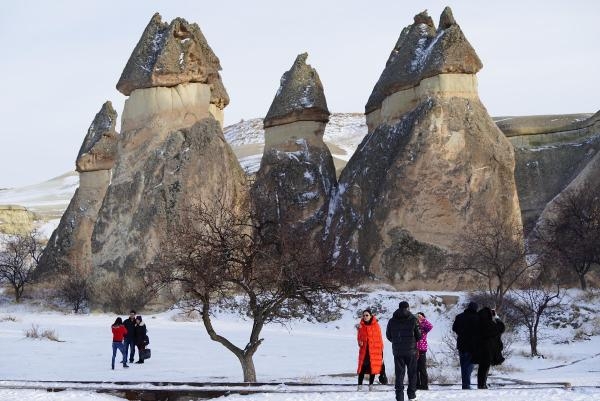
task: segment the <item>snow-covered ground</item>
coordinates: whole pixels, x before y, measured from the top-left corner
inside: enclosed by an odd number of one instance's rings
[[[512,353],[502,367],[491,372],[490,383],[493,390],[460,391],[457,358],[448,353],[446,342],[454,316],[463,309],[464,293],[421,292],[401,293],[380,290],[354,297],[340,319],[327,323],[313,323],[310,318],[286,326],[270,325],[263,330],[264,341],[255,357],[258,381],[274,383],[289,382],[335,384],[340,386],[302,387],[303,393],[292,393],[297,387],[274,386],[279,393],[227,396],[226,400],[271,400],[275,401],[310,400],[393,400],[393,387],[377,385],[376,391],[356,393],[353,384],[356,380],[357,349],[355,337],[358,312],[369,306],[378,312],[383,329],[401,299],[409,300],[413,312],[423,311],[435,327],[429,335],[432,389],[418,394],[420,400],[487,400],[506,399],[517,401],[543,397],[545,401],[584,400],[600,400],[600,336],[588,334],[597,332],[598,302],[584,297],[572,290],[568,303],[580,306],[562,315],[563,322],[556,329],[549,322],[545,324],[544,338],[539,348],[545,359],[526,357],[527,345],[520,337],[511,347]],[[0,347],[3,357],[0,366],[0,400],[72,400],[85,398],[92,401],[119,398],[76,389],[53,394],[42,390],[6,388],[16,386],[45,388],[44,381],[152,382],[240,382],[242,377],[240,365],[236,358],[220,344],[211,341],[198,320],[181,316],[176,310],[145,316],[151,342],[152,358],[142,365],[133,364],[127,369],[117,366],[116,370],[110,370],[111,344],[110,326],[117,315],[95,313],[78,315],[53,311],[30,304],[14,305],[5,295],[0,302]],[[238,345],[246,344],[250,324],[236,315],[222,313],[215,327]],[[25,332],[34,325],[40,330],[54,330],[59,341],[26,339]],[[386,342],[385,361],[389,375],[393,375],[393,358],[390,345]],[[444,305],[441,295],[454,295],[460,298],[458,305]],[[530,388],[522,383],[546,383],[546,387]],[[576,323],[581,326],[574,328],[568,323]],[[573,389],[565,388],[567,382]]]

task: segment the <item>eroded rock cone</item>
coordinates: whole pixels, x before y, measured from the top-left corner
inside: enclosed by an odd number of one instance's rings
[[[97,219],[92,238],[92,249],[97,283],[115,286],[125,294],[138,294],[137,303],[144,298],[144,269],[152,262],[160,247],[161,236],[167,232],[168,221],[178,221],[178,217],[193,205],[202,202],[211,203],[219,193],[224,207],[234,207],[242,194],[244,174],[235,156],[223,136],[221,126],[222,116],[215,109],[228,103],[217,71],[221,66],[196,25],[179,18],[167,25],[160,22],[160,16],[155,15],[146,29],[128,62],[118,85],[124,93],[131,93],[126,101],[122,118],[122,131],[113,177]],[[112,300],[97,300],[107,306]]]
[[[265,147],[253,192],[259,210],[265,221],[273,221],[282,230],[281,234],[294,241],[301,247],[312,246],[316,250],[322,243],[322,232],[328,208],[329,197],[336,184],[335,168],[331,154],[323,141],[323,135],[329,115],[322,85],[316,70],[306,63],[307,53],[299,55],[289,71],[283,74],[280,87],[264,120],[265,132]],[[306,241],[310,241],[314,245],[307,245]]]
[[[423,13],[415,17],[415,23],[404,30],[366,107],[369,132],[341,174],[337,193],[332,200],[331,212],[326,226],[333,258],[339,265],[366,270],[376,275],[410,286],[426,281],[429,289],[438,285],[448,289],[458,279],[444,274],[446,254],[456,251],[455,242],[459,235],[485,217],[492,204],[501,218],[520,224],[519,207],[513,174],[514,157],[511,145],[491,119],[478,98],[475,73],[482,65],[451,16],[451,10],[445,9],[440,28],[436,30]]]
[[[76,160],[76,168],[79,173],[79,187],[76,191],[57,228],[51,236],[40,260],[37,274],[41,276],[48,273],[70,273],[75,271],[84,276],[89,276],[92,272],[91,237],[98,213],[110,181],[111,171],[115,161],[117,146],[117,135],[115,128],[117,113],[113,108],[111,102],[107,101],[96,115],[84,139]]]

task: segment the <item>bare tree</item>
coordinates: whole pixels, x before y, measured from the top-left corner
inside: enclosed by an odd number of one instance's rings
[[[600,265],[600,188],[594,188],[587,185],[579,189],[569,189],[563,192],[555,201],[555,212],[548,216],[535,228],[534,235],[535,241],[541,245],[548,259],[559,265],[567,265],[577,276],[582,290],[587,290],[587,283],[586,276],[592,267]]]
[[[256,382],[256,374],[253,357],[263,340],[260,335],[264,325],[274,322],[280,323],[310,315],[318,319],[326,319],[331,307],[336,307],[326,299],[334,300],[341,289],[342,279],[351,276],[347,274],[342,275],[331,268],[316,245],[304,242],[302,238],[289,236],[284,241],[278,230],[272,230],[270,222],[259,221],[252,205],[246,204],[230,207],[223,200],[222,196],[209,203],[203,203],[193,206],[171,225],[162,241],[162,250],[150,271],[156,275],[156,281],[178,288],[183,294],[183,304],[200,312],[205,329],[212,340],[220,343],[235,355],[241,362],[244,382]],[[226,307],[247,317],[253,322],[247,344],[241,347],[234,344],[213,326],[215,307]]]
[[[5,236],[0,246],[0,281],[9,283],[13,288],[16,302],[20,302],[25,286],[33,280],[33,273],[36,268],[43,249],[42,245],[39,238],[39,234],[35,229],[23,234],[17,234]]]
[[[484,281],[488,292],[495,302],[495,308],[501,311],[505,297],[508,292],[537,262],[528,257],[523,243],[522,228],[520,224],[501,218],[496,215],[488,215],[483,217],[468,230],[459,236],[455,244],[456,254],[451,258],[450,269],[460,273],[470,275],[477,279]]]
[[[510,308],[516,316],[518,323],[523,325],[527,330],[530,347],[531,356],[540,356],[538,349],[538,337],[540,322],[549,312],[560,306],[562,300],[563,294],[559,284],[551,286],[543,285],[537,279],[529,284],[525,289],[512,291],[511,296]]]

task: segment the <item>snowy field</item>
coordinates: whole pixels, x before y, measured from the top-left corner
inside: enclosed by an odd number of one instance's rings
[[[357,356],[356,333],[357,313],[368,306],[381,311],[379,316],[383,330],[400,300],[407,299],[413,312],[423,311],[435,327],[429,336],[432,386],[430,391],[418,391],[418,400],[503,400],[520,401],[542,398],[546,401],[583,400],[600,400],[600,335],[585,335],[594,332],[598,313],[597,299],[584,298],[575,290],[566,302],[579,305],[578,313],[566,312],[563,318],[582,324],[575,328],[568,324],[555,328],[546,323],[539,350],[546,357],[532,359],[526,356],[527,345],[519,336],[511,346],[512,353],[501,369],[492,370],[489,381],[492,389],[465,391],[460,389],[460,375],[457,360],[448,350],[446,342],[453,317],[463,309],[464,294],[419,291],[408,293],[378,291],[353,299],[339,320],[327,323],[314,323],[306,319],[288,326],[270,325],[263,330],[264,341],[255,356],[258,382],[273,383],[269,388],[276,392],[247,395],[231,395],[220,399],[253,401],[258,400],[288,401],[305,400],[394,400],[393,386],[376,385],[374,391],[357,393],[355,388]],[[152,315],[143,315],[151,342],[152,358],[142,365],[131,364],[128,369],[118,366],[114,371],[110,369],[111,345],[110,327],[116,316],[109,314],[76,315],[54,311],[30,304],[14,305],[5,295],[0,302],[0,346],[3,356],[0,366],[0,400],[118,400],[116,396],[74,389],[57,393],[46,393],[47,381],[83,381],[106,382],[101,388],[112,388],[110,383],[122,381],[141,382],[240,382],[242,377],[240,364],[234,356],[222,346],[208,338],[201,323],[174,310]],[[250,323],[230,314],[220,314],[216,328],[239,345],[246,344]],[[24,333],[34,325],[40,330],[54,330],[59,341],[28,339]],[[393,360],[391,348],[386,340],[385,358],[388,374],[393,376]],[[458,296],[458,305],[444,305],[441,295]],[[276,385],[283,382],[312,384],[306,387]],[[15,386],[31,388],[14,390]]]

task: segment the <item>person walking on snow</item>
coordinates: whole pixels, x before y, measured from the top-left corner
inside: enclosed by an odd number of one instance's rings
[[[477,349],[479,338],[479,317],[477,313],[478,305],[474,302],[470,302],[465,310],[456,316],[453,324],[452,329],[457,335],[457,347],[459,354],[459,359],[461,371],[462,385],[462,389],[471,389],[471,376],[474,366],[474,354]]]
[[[358,376],[358,384],[357,391],[361,390],[365,374],[369,374],[369,391],[371,391],[375,376],[381,373],[383,358],[383,341],[380,327],[376,317],[372,313],[370,309],[365,309],[362,313],[362,317],[358,326],[357,341],[359,348],[358,366],[357,370]]]
[[[418,312],[416,316],[419,324],[419,328],[422,336],[417,345],[417,381],[416,383],[417,389],[424,390],[428,390],[428,381],[427,366],[426,353],[428,349],[427,334],[432,330],[433,326],[426,318],[424,312]]]
[[[405,301],[399,302],[399,309],[394,312],[392,319],[389,320],[386,331],[386,337],[392,343],[395,366],[395,391],[396,401],[404,401],[404,376],[406,371],[408,378],[408,382],[407,393],[409,400],[416,400],[416,394],[417,366],[416,360],[417,342],[422,338],[417,319],[409,310],[409,304]]]
[[[115,367],[115,361],[117,349],[121,352],[122,356],[122,363],[124,368],[128,368],[127,361],[126,357],[127,357],[123,342],[124,337],[127,333],[127,330],[123,324],[121,317],[117,317],[113,325],[111,326],[113,339],[112,342],[112,359],[111,366],[113,371]]]
[[[477,389],[488,389],[487,380],[490,367],[491,366],[502,362],[497,360],[497,356],[501,354],[501,335],[505,330],[505,325],[496,315],[494,311],[488,307],[484,307],[478,312],[479,318],[479,328],[480,336],[476,354],[474,355],[475,360],[479,365],[477,375]]]

